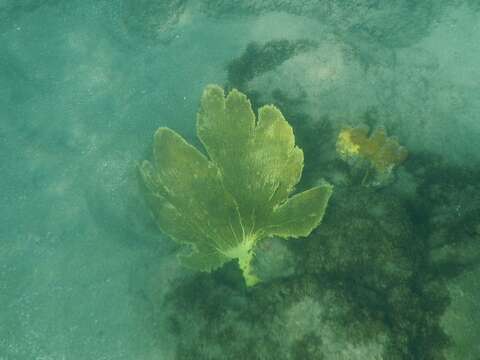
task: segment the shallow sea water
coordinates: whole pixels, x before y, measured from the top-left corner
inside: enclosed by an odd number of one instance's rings
[[[475,360],[480,358],[480,203],[480,6],[473,0],[378,1],[370,0],[244,0],[112,0],[0,0],[0,360],[127,359],[436,359]],[[170,127],[200,148],[194,126],[202,90],[210,83],[244,91],[256,107],[274,103],[293,126],[297,141],[306,154],[301,189],[325,179],[336,187],[322,224],[309,238],[289,241],[270,239],[258,247],[256,267],[265,280],[253,289],[246,289],[233,262],[212,273],[198,273],[181,267],[175,258],[180,248],[156,227],[139,185],[137,167],[140,161],[151,157],[152,137],[158,126]],[[394,169],[387,183],[367,184],[335,154],[335,140],[342,126],[382,127],[409,151],[407,160]]]

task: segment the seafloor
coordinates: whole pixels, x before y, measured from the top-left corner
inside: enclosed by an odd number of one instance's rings
[[[480,358],[480,48],[480,4],[474,0],[323,0],[197,0],[0,0],[0,360],[126,359],[151,360],[295,359],[476,360]],[[151,153],[152,135],[159,126],[169,126],[195,144],[195,117],[202,89],[213,82],[248,94],[255,108],[270,102],[279,107],[293,126],[298,144],[305,151],[305,168],[299,190],[325,179],[336,186],[323,222],[309,238],[287,241],[271,238],[258,245],[255,267],[265,281],[251,289],[245,289],[238,268],[232,263],[211,274],[191,272],[177,263],[178,246],[157,229],[141,194],[135,165]],[[408,159],[393,170],[389,181],[369,183],[337,156],[334,143],[342,126],[367,126],[372,129],[383,127],[408,149]]]

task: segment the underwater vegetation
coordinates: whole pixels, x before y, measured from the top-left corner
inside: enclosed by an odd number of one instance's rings
[[[145,160],[139,168],[148,191],[148,200],[160,228],[174,240],[190,245],[191,253],[179,256],[181,263],[190,268],[203,271],[213,271],[232,259],[237,259],[248,287],[255,284],[260,280],[252,271],[251,264],[257,242],[269,236],[292,238],[308,236],[320,223],[332,191],[332,186],[325,183],[289,197],[300,179],[303,167],[303,151],[296,146],[292,128],[275,106],[264,106],[259,109],[257,121],[246,96],[234,89],[226,97],[222,88],[213,85],[207,87],[203,94],[197,120],[197,133],[208,154],[208,158],[169,128],[160,128],[154,135],[154,165]]]
[[[406,170],[414,175],[419,186],[410,197],[397,193],[394,185],[379,188],[356,185],[336,185],[321,226],[306,238],[291,242],[284,242],[286,249],[276,247],[258,248],[256,257],[287,258],[282,269],[295,268],[281,273],[277,263],[278,276],[247,291],[241,285],[241,274],[233,266],[227,266],[208,275],[200,274],[175,285],[162,305],[169,309],[171,330],[181,339],[190,339],[178,342],[179,359],[234,359],[238,358],[267,359],[331,359],[340,354],[346,359],[449,359],[445,354],[453,342],[441,324],[442,317],[451,302],[447,285],[449,280],[478,265],[478,246],[474,216],[480,209],[479,203],[459,218],[447,210],[454,196],[443,199],[432,193],[445,190],[455,181],[437,176],[441,171],[445,174],[456,171],[431,162],[431,157],[412,156],[413,164],[409,164]],[[465,189],[449,190],[466,201],[474,179],[480,179],[480,173],[466,179]],[[452,217],[453,223],[441,222],[438,212]],[[464,229],[461,239],[445,232]],[[433,190],[428,184],[437,182]]]
[[[480,0],[379,0],[116,0],[112,1],[0,0],[0,75],[3,85],[0,91],[2,220],[0,248],[0,359],[178,359],[207,360],[242,359],[289,359],[480,360],[480,179],[479,124],[480,26]],[[151,138],[160,120],[186,138],[211,163],[211,159],[198,138],[190,137],[202,87],[209,81],[223,82],[226,95],[234,88],[248,97],[258,123],[257,108],[274,103],[295,133],[294,146],[303,150],[302,176],[286,199],[327,181],[334,187],[320,225],[307,236],[290,241],[274,235],[257,240],[247,255],[252,255],[247,275],[257,285],[248,287],[238,259],[226,258],[224,264],[208,271],[191,271],[178,263],[178,251],[185,258],[197,248],[188,241],[204,227],[187,227],[179,243],[160,233],[143,200],[169,211],[170,201],[156,202],[155,192],[136,186],[137,159],[150,159],[153,177],[161,169],[177,169],[149,158],[152,149]],[[337,153],[337,140],[344,124],[373,130],[385,127],[385,138],[398,137],[398,144],[408,149],[408,159],[378,169],[369,158],[354,154],[344,159]],[[195,205],[182,212],[191,220],[199,208],[197,198],[208,199],[201,188],[187,189],[177,201]],[[226,219],[222,206],[200,218],[217,224]],[[185,143],[168,130],[158,132],[162,141]],[[169,162],[176,163],[182,152],[175,147]],[[187,182],[196,182],[189,167]],[[186,185],[175,181],[169,189]],[[389,174],[380,183],[378,174]]]
[[[382,332],[389,335],[384,354],[385,359],[395,358],[406,359],[415,354],[415,359],[440,359],[441,351],[448,341],[438,323],[441,314],[448,304],[448,294],[442,280],[430,277],[425,269],[429,250],[424,240],[418,237],[413,221],[403,202],[391,191],[380,191],[362,186],[347,186],[335,192],[321,231],[312,234],[312,242],[305,242],[305,261],[301,264],[304,272],[314,274],[335,288],[348,298],[353,309],[353,316],[366,312],[372,319],[385,325]],[[342,224],[336,219],[343,219]]]
[[[248,44],[244,52],[240,57],[233,60],[227,65],[229,87],[240,89],[244,89],[248,81],[269,70],[281,64],[288,59],[298,54],[315,48],[315,42],[308,40],[303,40],[291,41],[284,39],[268,41],[264,44],[253,42]]]
[[[217,0],[202,1],[206,14],[216,17],[259,14],[280,10],[320,20],[327,27],[321,34],[305,35],[299,40],[274,39],[264,43],[250,42],[242,55],[227,64],[227,89],[235,88],[248,95],[255,108],[271,102],[278,106],[295,130],[295,143],[303,149],[305,158],[302,179],[295,187],[299,190],[308,189],[324,178],[335,187],[321,226],[305,238],[290,243],[270,237],[255,245],[250,266],[252,273],[265,281],[245,290],[242,272],[231,262],[206,274],[200,272],[172,285],[167,300],[158,305],[168,310],[170,330],[176,334],[178,359],[409,359],[465,359],[451,356],[459,344],[476,342],[474,334],[465,342],[467,329],[454,331],[442,320],[456,299],[449,285],[467,273],[477,271],[480,257],[478,192],[480,180],[478,171],[466,174],[464,170],[433,154],[412,146],[408,131],[418,126],[420,136],[428,136],[423,124],[437,126],[440,122],[431,121],[432,109],[437,109],[437,92],[427,90],[438,74],[438,63],[429,51],[407,49],[435,29],[437,16],[449,9],[453,2],[441,1],[380,3],[376,1],[262,1],[237,2]],[[416,111],[414,99],[425,93],[427,104]],[[338,128],[345,119],[352,122],[352,128]],[[473,348],[461,351],[476,360]],[[445,87],[444,94],[450,93],[450,84],[439,84]]]
[[[474,344],[474,336],[466,337],[451,330],[452,325],[457,332],[456,314],[449,314],[450,324],[443,320],[453,300],[449,284],[468,272],[477,271],[480,259],[479,234],[480,202],[475,194],[479,191],[480,173],[451,166],[441,158],[427,153],[407,152],[399,140],[386,134],[375,112],[359,115],[361,126],[339,129],[325,117],[312,119],[312,115],[301,111],[303,99],[290,97],[280,90],[273,90],[273,97],[295,129],[295,141],[305,150],[305,169],[297,188],[306,189],[325,179],[335,186],[321,226],[305,238],[290,242],[267,239],[255,248],[256,253],[250,267],[266,281],[247,289],[242,284],[242,274],[231,263],[208,274],[199,273],[173,285],[161,307],[167,311],[170,331],[177,335],[177,359],[362,359],[437,360],[462,358],[452,354],[472,354],[469,350],[455,348],[458,344]],[[245,88],[245,92],[261,106],[262,102],[255,92]],[[235,67],[229,67],[229,79],[235,79]],[[262,59],[252,57],[249,61],[262,63]],[[362,184],[367,169],[372,172]],[[350,169],[358,166],[360,176]]]

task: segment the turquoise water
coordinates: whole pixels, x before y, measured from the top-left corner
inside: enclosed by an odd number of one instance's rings
[[[0,0],[0,343],[0,359],[358,359],[479,359],[480,235],[480,86],[480,6],[473,0],[378,1],[370,0],[337,0],[313,1],[249,0],[240,2],[225,0],[120,0],[108,1]],[[136,168],[140,160],[150,158],[153,134],[159,126],[169,126],[197,146],[195,120],[203,88],[211,83],[245,92],[255,107],[275,103],[293,127],[297,143],[305,152],[305,166],[298,190],[309,188],[324,178],[336,187],[321,225],[307,238],[285,241],[273,237],[257,245],[255,267],[263,282],[247,290],[235,263],[229,263],[211,274],[191,271],[179,265],[175,256],[181,249],[157,228],[143,197]],[[340,159],[335,144],[339,133],[344,126],[383,128],[408,150],[408,158],[394,169],[384,182],[366,176],[363,168]]]

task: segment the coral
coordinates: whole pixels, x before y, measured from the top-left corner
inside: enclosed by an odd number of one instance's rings
[[[147,198],[160,228],[174,240],[191,246],[191,252],[180,257],[181,263],[193,269],[207,271],[215,270],[229,260],[237,259],[247,285],[253,285],[260,280],[250,271],[256,243],[266,237],[275,235],[283,238],[307,236],[321,221],[333,187],[325,183],[289,197],[295,185],[300,181],[303,165],[303,151],[296,146],[292,129],[279,110],[273,106],[265,106],[259,109],[257,122],[246,95],[232,89],[226,98],[222,88],[213,85],[207,87],[203,94],[197,121],[197,133],[208,154],[209,159],[188,143],[178,134],[167,128],[157,130],[154,140],[154,165],[146,160],[140,165],[140,172],[147,189]]]
[[[355,165],[361,163],[365,160],[368,162],[366,175],[362,181],[363,185],[367,180],[369,166],[373,167],[382,183],[387,178],[388,178],[394,167],[402,163],[408,157],[408,152],[405,147],[401,146],[395,138],[387,136],[385,129],[381,128],[377,128],[369,135],[369,131],[368,127],[361,127],[347,127],[341,130],[338,136],[336,146],[337,152],[342,159]]]

